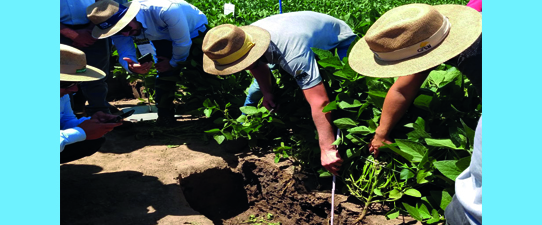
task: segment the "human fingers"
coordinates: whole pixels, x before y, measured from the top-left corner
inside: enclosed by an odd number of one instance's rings
[[[131,58],[128,57],[124,57],[123,60],[127,62],[129,63],[127,64],[133,64],[134,63]]]

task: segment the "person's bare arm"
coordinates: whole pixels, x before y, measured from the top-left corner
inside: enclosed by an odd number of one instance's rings
[[[323,108],[330,102],[326,92],[325,87],[321,81],[319,84],[311,88],[303,90],[304,95],[311,107],[311,112],[313,120],[317,129],[321,154],[321,163],[327,170],[336,175],[343,161],[340,156],[336,147],[332,144],[335,140],[334,131],[332,123],[331,112],[323,113]]]
[[[254,77],[257,81],[261,91],[263,95],[263,105],[269,110],[274,109],[276,106],[274,102],[274,97],[272,91],[272,75],[270,70],[267,64],[262,62],[257,61],[248,68],[250,72]]]
[[[418,91],[428,75],[428,71],[420,73],[407,76],[399,77],[389,90],[384,101],[382,112],[379,125],[376,130],[375,135],[369,146],[369,151],[374,153],[376,158],[378,155],[378,148],[384,146],[383,142],[389,144],[393,141],[388,137],[391,131],[404,114],[416,96]]]

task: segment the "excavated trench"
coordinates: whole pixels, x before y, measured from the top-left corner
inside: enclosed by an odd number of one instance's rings
[[[180,179],[184,194],[190,206],[210,219],[216,224],[237,224],[245,222],[250,215],[262,216],[270,213],[274,215],[273,221],[283,224],[325,224],[328,220],[331,207],[329,194],[320,196],[316,193],[308,192],[302,183],[291,175],[281,170],[274,164],[258,159],[250,159],[243,162],[236,172],[228,168],[220,169],[215,168]]]

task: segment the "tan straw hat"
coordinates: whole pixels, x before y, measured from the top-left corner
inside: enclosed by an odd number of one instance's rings
[[[94,67],[86,65],[86,57],[85,53],[80,50],[70,46],[62,44],[60,44],[60,81],[70,81],[77,82],[98,80],[105,77],[105,73],[99,69]]]
[[[432,6],[425,4],[408,4],[390,10],[380,17],[370,28],[365,36],[355,44],[349,55],[349,65],[357,72],[363,75],[373,77],[396,77],[414,74],[437,66],[456,56],[472,45],[481,34],[482,30],[482,18],[480,13],[470,7],[459,5],[444,5]]]
[[[256,26],[245,26],[239,27],[229,24],[223,24],[209,30],[204,38],[202,45],[202,50],[204,54],[203,59],[203,67],[205,72],[216,75],[229,75],[244,70],[259,59],[266,51],[270,43],[270,35],[268,31]]]
[[[93,37],[100,39],[106,38],[111,36],[117,33],[132,21],[139,11],[141,6],[139,2],[130,2],[120,5],[116,2],[112,0],[100,0],[89,6],[88,6],[86,10],[88,19],[94,24],[96,25],[92,32]]]

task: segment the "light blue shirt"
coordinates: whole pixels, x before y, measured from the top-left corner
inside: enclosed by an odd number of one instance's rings
[[[71,107],[69,95],[65,95],[60,98],[60,152],[62,152],[65,146],[77,142],[82,141],[86,139],[86,135],[83,129],[77,126],[84,121],[90,119],[90,117],[84,117],[77,119],[72,110]]]
[[[198,9],[194,6],[184,1],[162,0],[136,0],[141,4],[141,8],[136,16],[136,20],[142,24],[143,28],[142,33],[136,37],[128,37],[117,35],[111,37],[119,55],[119,62],[124,68],[128,70],[128,63],[122,59],[128,56],[132,61],[137,62],[135,46],[133,38],[142,39],[146,38],[150,40],[167,40],[172,41],[172,47],[173,55],[170,61],[170,66],[177,67],[178,62],[185,61],[189,54],[189,51],[192,43],[191,39],[198,36],[198,31],[205,31],[205,26],[208,22],[207,17]]]
[[[90,22],[87,17],[86,12],[86,8],[95,2],[95,0],[60,0],[60,22],[67,25],[79,25],[86,24]]]
[[[321,82],[321,78],[315,56],[311,47],[327,50],[349,46],[356,36],[348,25],[343,21],[325,14],[309,11],[300,11],[274,15],[254,22],[252,25],[265,29],[271,34],[271,42],[266,53],[264,55],[269,63],[277,64],[283,69],[295,78],[301,89],[307,89],[313,87]]]

